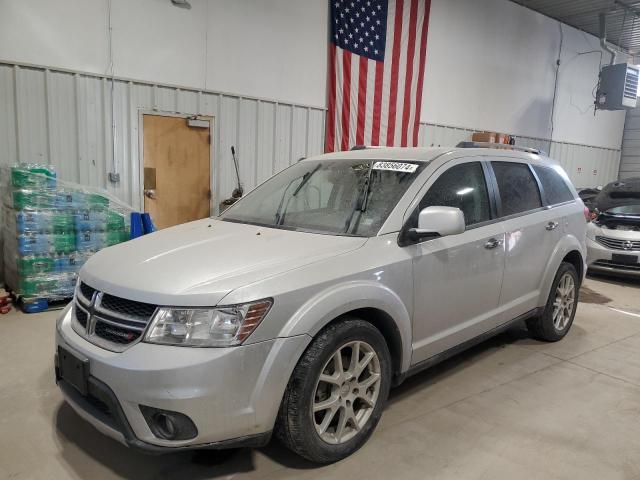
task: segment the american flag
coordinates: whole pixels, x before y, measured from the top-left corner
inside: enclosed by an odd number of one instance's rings
[[[331,12],[331,35],[329,48],[328,109],[325,150],[329,152],[349,149],[353,145],[417,146],[425,62],[430,0],[330,0]]]

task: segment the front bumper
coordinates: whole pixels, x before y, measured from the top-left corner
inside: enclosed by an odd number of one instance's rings
[[[589,271],[628,276],[640,278],[640,252],[636,251],[630,251],[611,249],[601,244],[590,238],[587,238],[587,266]],[[639,263],[636,265],[627,265],[613,262],[611,257],[615,254],[634,255],[639,257]]]
[[[82,358],[89,358],[89,388],[86,397],[64,380],[57,381],[65,398],[79,415],[94,425],[98,430],[124,444],[153,452],[190,448],[220,448],[263,445],[267,441],[273,428],[284,390],[297,360],[310,341],[310,337],[303,335],[229,348],[203,348],[177,347],[139,343],[120,353],[105,350],[86,341],[71,329],[71,309],[66,309],[58,324],[56,336],[56,350],[60,346]],[[140,409],[140,405],[182,413],[194,421],[198,432],[195,438],[175,441],[158,438],[153,434]]]

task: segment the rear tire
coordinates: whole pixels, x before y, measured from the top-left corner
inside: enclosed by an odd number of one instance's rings
[[[387,345],[381,333],[371,323],[352,317],[344,317],[344,320],[329,326],[316,337],[300,359],[287,386],[280,409],[275,434],[288,448],[306,459],[319,463],[332,463],[348,456],[360,448],[372,434],[380,418],[388,396],[391,378],[391,359]]]
[[[578,301],[579,278],[575,267],[567,262],[562,262],[553,281],[547,302],[541,315],[526,321],[527,328],[534,338],[545,341],[554,342],[561,340],[568,332],[573,322],[576,313]]]

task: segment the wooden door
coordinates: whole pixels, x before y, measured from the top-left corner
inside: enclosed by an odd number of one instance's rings
[[[211,182],[210,148],[210,118],[193,122],[185,118],[144,114],[143,121],[144,210],[150,214],[158,229],[164,228],[210,216]]]

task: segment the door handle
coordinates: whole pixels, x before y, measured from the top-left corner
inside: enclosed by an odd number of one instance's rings
[[[545,228],[547,229],[545,230],[551,231],[558,227],[559,223],[557,222],[552,221],[547,224]]]
[[[155,199],[156,197],[156,190],[154,189],[145,189],[144,191],[144,195],[149,198],[151,199]]]
[[[493,249],[498,247],[502,245],[504,240],[495,238],[490,238],[483,246],[487,249]]]

